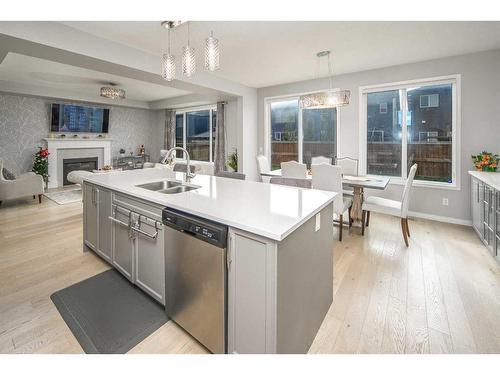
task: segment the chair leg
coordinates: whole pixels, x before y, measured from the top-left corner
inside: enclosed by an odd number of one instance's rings
[[[366,212],[364,209],[362,212],[362,218],[361,222],[362,228],[361,226],[362,231],[363,232],[361,232],[364,237],[365,227]]]
[[[353,221],[351,215],[352,207],[353,206],[349,207],[348,211],[348,215],[349,227],[350,228],[352,227],[352,223]]]
[[[406,230],[408,237],[411,237],[409,229],[408,220],[408,218],[406,218],[405,221],[406,226]]]
[[[343,222],[343,214],[341,214],[339,218],[339,240],[341,243],[342,239]]]
[[[2,201],[0,201],[0,206],[2,203]]]
[[[369,225],[370,217],[370,211],[367,211],[366,218],[366,227],[370,226]]]
[[[42,194],[38,194],[39,205],[40,204],[42,203]]]
[[[407,248],[409,245],[408,238],[406,230],[406,225],[405,221],[406,219],[401,218],[401,226],[404,239],[405,244]]]
[[[37,196],[33,195],[33,199],[37,198],[35,197]]]

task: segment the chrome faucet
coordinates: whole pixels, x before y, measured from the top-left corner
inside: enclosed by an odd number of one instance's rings
[[[172,159],[171,155],[174,151],[179,150],[183,152],[186,157],[186,171],[184,183],[189,184],[191,183],[191,178],[195,177],[195,174],[191,173],[190,164],[190,156],[188,152],[185,148],[179,147],[174,147],[170,149],[169,149],[163,158],[160,162],[160,163],[164,164],[169,160],[170,160],[168,164],[170,164],[173,158]]]

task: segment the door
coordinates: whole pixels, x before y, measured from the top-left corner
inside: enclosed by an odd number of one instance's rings
[[[153,219],[141,215],[137,223],[141,223],[136,230],[137,225],[132,226],[134,234],[136,246],[136,261],[135,284],[161,303],[165,305],[165,273],[163,224]]]
[[[111,191],[101,188],[96,188],[97,192],[96,193],[98,212],[98,240],[97,253],[107,261],[112,263],[112,222],[109,218],[112,214]]]
[[[471,203],[472,219],[473,227],[480,236],[482,236],[482,232],[481,207],[481,203],[480,199],[479,194],[480,185],[478,180],[474,178],[471,178]]]
[[[85,228],[84,233],[85,238],[84,239],[85,244],[95,251],[97,249],[98,231],[98,218],[96,198],[96,187],[90,184],[84,183],[83,199],[84,209],[84,224]]]
[[[133,281],[133,236],[130,229],[130,224],[129,226],[131,212],[128,210],[115,205],[113,208],[113,216],[115,220],[113,220],[113,249],[112,254],[113,264],[125,277],[131,281]]]

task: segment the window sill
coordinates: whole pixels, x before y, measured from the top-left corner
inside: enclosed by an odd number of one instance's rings
[[[434,182],[417,180],[414,179],[412,186],[415,187],[447,190],[451,190],[458,191],[462,189],[455,183],[450,184]],[[389,185],[406,185],[406,180],[398,177],[394,177],[388,176],[390,179]],[[370,175],[370,177],[375,177],[378,175]]]

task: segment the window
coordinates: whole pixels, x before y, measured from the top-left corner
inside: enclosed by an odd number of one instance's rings
[[[204,108],[188,109],[176,112],[176,146],[185,148],[189,153],[192,160],[201,161],[212,162],[214,155],[215,125],[216,112],[215,107],[202,107]],[[184,156],[181,151],[177,151],[176,157],[183,158]]]
[[[439,94],[431,94],[429,95],[421,95],[420,98],[420,108],[424,108],[439,107]]]
[[[268,115],[266,124],[269,143],[269,153],[271,157],[271,169],[279,169],[281,162],[293,160],[310,165],[312,157],[321,156],[335,158],[337,154],[337,112],[336,108],[322,109],[300,109],[297,97],[289,98],[275,99],[267,101]]]
[[[393,85],[374,86],[361,88],[363,115],[361,126],[363,143],[361,150],[366,153],[361,159],[361,167],[367,174],[391,176],[405,180],[411,166],[416,162],[418,167],[415,179],[426,185],[457,186],[456,176],[457,164],[456,136],[457,130],[457,82],[459,78],[454,76],[449,78],[401,83]]]

